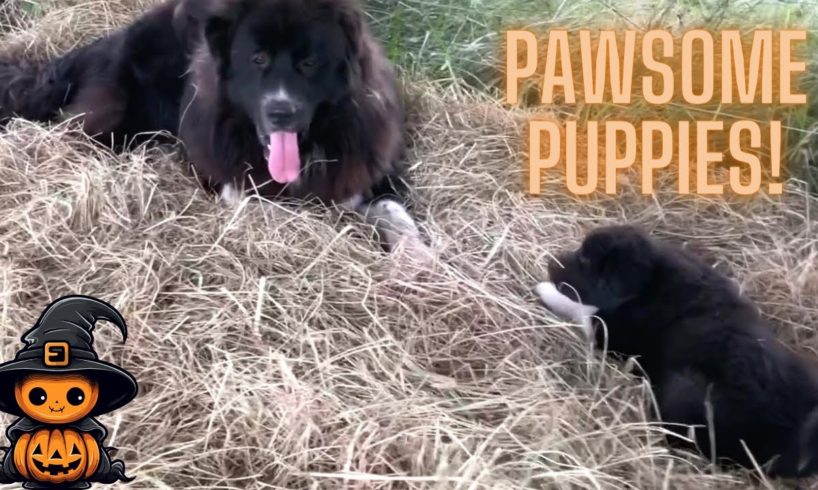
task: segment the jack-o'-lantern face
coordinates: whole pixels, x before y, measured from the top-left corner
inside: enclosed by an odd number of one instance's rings
[[[20,473],[27,479],[33,479],[40,482],[59,483],[74,481],[91,476],[99,466],[99,448],[92,436],[69,429],[64,430],[56,429],[41,429],[32,434],[25,433],[17,442],[14,452],[14,463]]]
[[[78,375],[52,375],[34,374],[26,377],[15,385],[15,395],[18,405],[26,415],[40,422],[50,424],[65,424],[77,421],[89,415],[96,404],[98,397],[98,385],[84,376]]]

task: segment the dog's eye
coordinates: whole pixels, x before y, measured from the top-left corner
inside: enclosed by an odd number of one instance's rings
[[[252,56],[251,61],[256,65],[261,67],[265,67],[269,64],[270,58],[266,53],[262,52],[258,52]]]
[[[307,73],[313,70],[317,67],[318,63],[316,58],[312,56],[304,58],[298,62],[298,69],[302,72]]]

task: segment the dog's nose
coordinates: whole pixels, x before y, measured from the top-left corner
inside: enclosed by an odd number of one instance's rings
[[[294,121],[297,110],[296,106],[292,102],[284,100],[271,100],[265,104],[265,114],[271,123],[278,126],[285,126],[290,124]]]

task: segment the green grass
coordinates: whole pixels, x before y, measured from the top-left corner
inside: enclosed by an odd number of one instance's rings
[[[636,2],[612,0],[364,0],[374,31],[382,41],[390,58],[405,74],[433,79],[443,84],[490,92],[498,96],[502,94],[503,64],[501,57],[504,31],[510,27],[531,27],[542,31],[555,27],[574,29],[600,27],[629,27],[646,25],[646,18],[654,27],[692,27],[705,26],[710,29],[742,27],[749,29],[760,26],[781,27],[804,27],[808,29],[808,73],[802,80],[803,90],[808,93],[809,106],[787,111],[785,125],[789,128],[788,154],[792,167],[804,169],[798,172],[818,191],[818,164],[814,158],[803,158],[809,154],[818,154],[818,57],[818,3],[814,0],[706,0],[644,1],[641,11],[632,7]],[[588,109],[596,113],[607,111],[604,106]]]
[[[443,83],[465,84],[483,89],[491,89],[497,86],[503,27],[523,23],[530,16],[547,17],[553,15],[555,2],[514,0],[364,0],[365,6],[375,33],[382,39],[388,55],[404,72],[419,74]]]

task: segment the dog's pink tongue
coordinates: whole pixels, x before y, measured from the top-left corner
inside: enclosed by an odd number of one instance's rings
[[[276,132],[271,134],[270,139],[268,163],[268,169],[271,177],[274,181],[284,184],[293,182],[298,179],[300,168],[300,156],[298,147],[297,134],[288,132]]]

